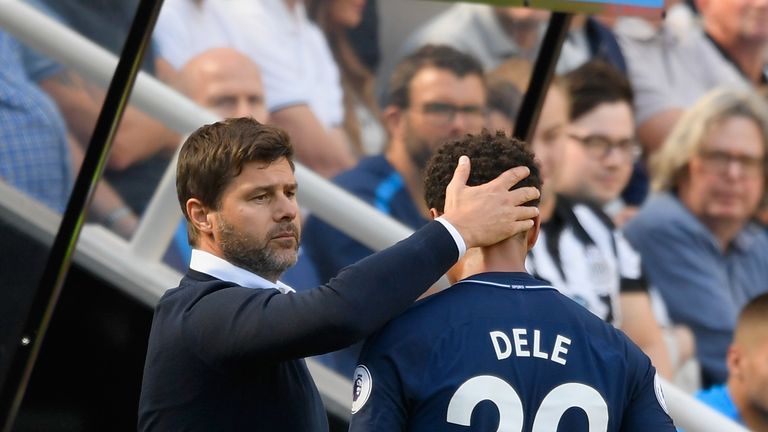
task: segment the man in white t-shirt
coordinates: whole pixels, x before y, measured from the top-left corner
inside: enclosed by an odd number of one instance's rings
[[[329,177],[352,165],[354,160],[341,128],[344,113],[339,72],[323,34],[317,26],[309,21],[302,0],[168,0],[159,18],[155,34],[161,56],[177,69],[182,68],[190,58],[210,48],[229,46],[246,54],[260,66],[265,89],[267,107],[271,115],[272,122],[288,131],[295,146],[298,160],[324,176]]]

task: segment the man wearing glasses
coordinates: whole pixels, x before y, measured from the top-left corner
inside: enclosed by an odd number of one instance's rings
[[[570,106],[562,105],[561,115],[567,119],[566,109],[570,111],[571,126],[563,132],[569,135],[559,149],[543,147],[535,137],[531,144],[539,160],[549,157],[548,152],[562,153],[548,176],[557,194],[542,194],[542,208],[553,210],[543,211],[541,237],[526,261],[529,272],[550,282],[554,287],[604,320],[622,329],[651,359],[662,377],[673,378],[674,371],[661,328],[653,313],[648,287],[644,280],[638,255],[616,229],[609,217],[602,211],[602,207],[619,197],[631,174],[633,161],[637,156],[637,147],[633,139],[632,92],[625,78],[608,64],[592,61],[566,75],[565,79],[570,95]],[[688,346],[681,358],[690,357],[692,348]],[[546,102],[542,114],[548,109]]]
[[[394,71],[390,81],[388,102],[383,115],[390,138],[384,154],[363,159],[356,167],[338,176],[334,182],[414,230],[428,222],[429,214],[423,199],[423,171],[428,160],[436,149],[445,142],[483,129],[486,119],[486,86],[481,65],[473,58],[447,46],[427,45],[403,60]],[[316,217],[310,217],[306,224],[303,245],[306,256],[299,258],[314,261],[320,280],[329,280],[341,269],[373,253],[370,249]],[[344,376],[352,376],[360,347],[353,347],[351,352],[331,354],[328,363]]]
[[[766,151],[768,147],[768,110],[759,96],[747,91],[717,90],[704,97],[683,115],[652,162],[652,188],[656,192],[625,227],[626,237],[640,253],[648,271],[649,280],[663,296],[672,319],[690,326],[695,336],[704,387],[724,382],[727,376],[726,355],[741,308],[751,299],[768,290],[768,236],[764,228],[752,222],[757,210],[766,198]]]
[[[635,139],[635,130],[633,116],[633,94],[629,82],[620,72],[605,62],[591,61],[565,76],[571,96],[571,120],[575,127],[581,131],[573,134],[572,139],[566,147],[564,157],[569,162],[563,165],[558,191],[562,194],[590,201],[605,210],[615,203],[621,205],[621,193],[629,183],[634,163],[640,155],[641,150]],[[632,213],[627,212],[616,217],[616,222],[621,222]]]

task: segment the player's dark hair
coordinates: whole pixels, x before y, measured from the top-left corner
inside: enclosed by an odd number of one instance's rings
[[[503,131],[498,131],[493,135],[484,129],[481,133],[474,135],[469,134],[460,139],[454,140],[445,144],[435,153],[427,164],[425,180],[425,197],[428,208],[433,208],[442,213],[445,205],[445,190],[453,175],[461,155],[469,156],[471,163],[471,169],[467,185],[474,186],[486,183],[494,179],[507,170],[519,166],[527,166],[530,170],[530,175],[511,188],[514,189],[530,186],[540,189],[542,184],[538,165],[534,160],[534,155],[526,149],[524,142],[507,136]],[[525,204],[529,206],[538,206],[539,198]]]
[[[618,69],[602,60],[593,60],[584,64],[565,75],[564,79],[570,96],[571,108],[571,119],[577,119],[602,104],[607,103],[626,102],[632,108],[634,97],[630,82]]]
[[[430,67],[449,71],[461,78],[470,75],[476,75],[485,83],[484,72],[481,64],[473,57],[446,45],[429,45],[424,46],[414,53],[408,56],[397,65],[390,78],[387,104],[406,109],[410,104],[410,84],[416,74],[423,69]]]
[[[203,205],[216,210],[220,207],[223,192],[233,179],[239,175],[244,165],[249,162],[261,162],[269,164],[286,157],[293,170],[293,148],[286,132],[273,126],[262,124],[252,118],[230,118],[213,124],[202,126],[190,135],[181,148],[178,160],[176,186],[179,203],[186,220],[190,220],[186,210],[186,202],[193,197],[199,199]],[[188,223],[189,243],[195,246],[198,236],[194,224]]]

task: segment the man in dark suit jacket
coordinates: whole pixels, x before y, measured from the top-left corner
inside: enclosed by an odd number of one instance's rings
[[[186,218],[193,252],[190,268],[178,287],[167,291],[157,305],[150,336],[139,410],[139,430],[246,430],[321,431],[329,429],[321,400],[302,357],[333,351],[363,338],[402,311],[456,262],[467,248],[492,244],[529,228],[537,210],[519,205],[539,196],[535,188],[508,189],[528,173],[528,168],[514,168],[485,186],[466,187],[470,162],[465,157],[448,189],[445,214],[400,243],[346,269],[325,285],[299,294],[277,280],[296,260],[300,229],[292,148],[285,132],[246,118],[229,120],[202,127],[188,138],[180,152],[177,173],[177,195]]]

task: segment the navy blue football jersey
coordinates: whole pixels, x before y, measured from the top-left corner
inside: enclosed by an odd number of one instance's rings
[[[405,313],[391,322],[367,341],[353,378],[353,401],[350,431],[476,431],[532,432],[676,431],[667,412],[655,370],[647,356],[623,334],[553,288],[525,273],[483,273],[460,281],[451,288],[417,303]]]

